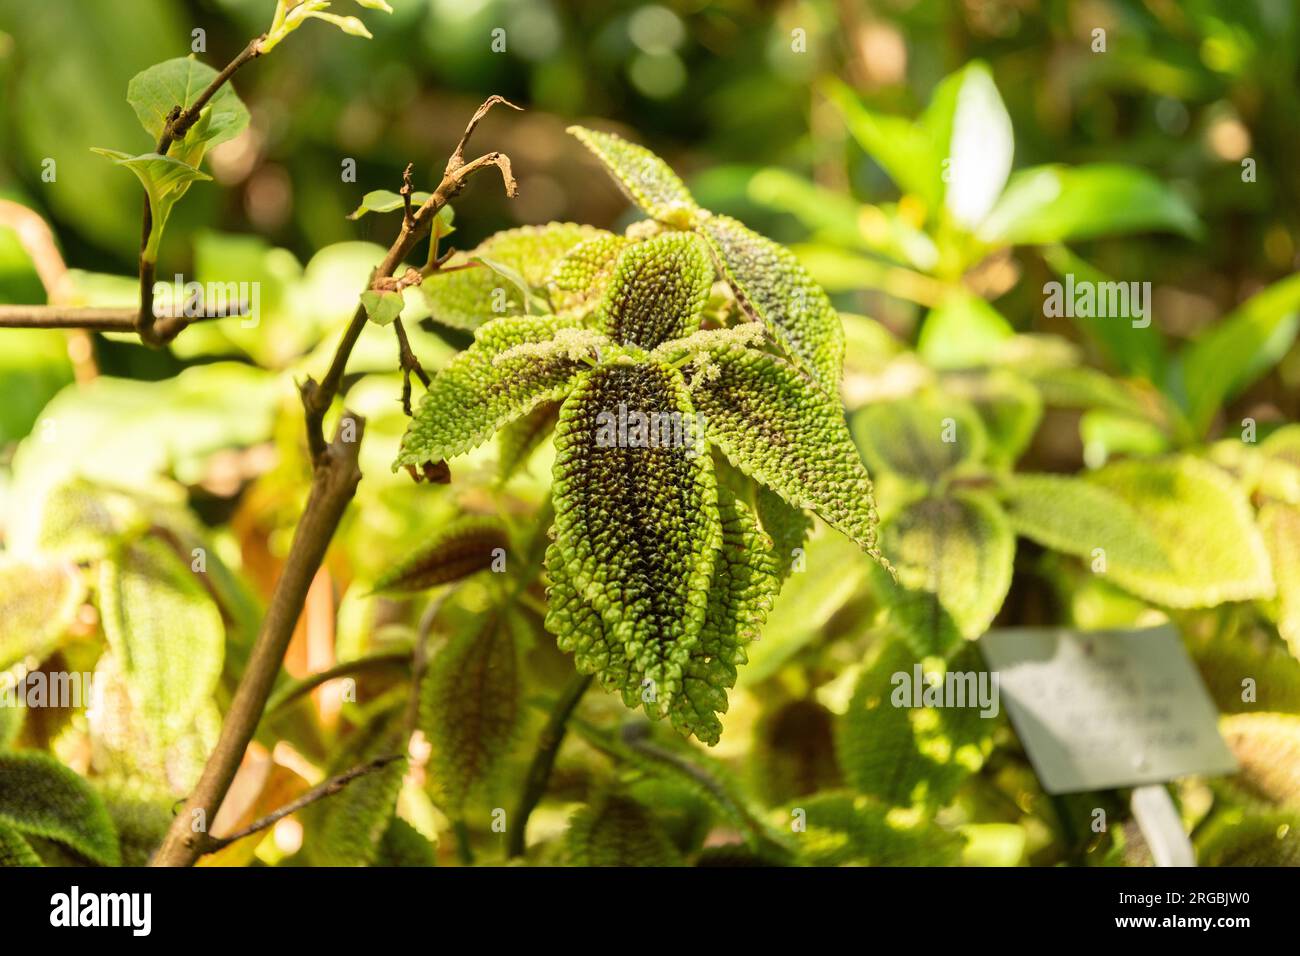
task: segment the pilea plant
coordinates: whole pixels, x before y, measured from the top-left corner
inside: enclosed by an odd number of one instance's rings
[[[457,321],[478,324],[474,342],[434,378],[404,439],[396,464],[420,476],[550,402],[561,402],[555,426],[554,521],[545,560],[549,584],[546,625],[582,673],[597,675],[602,685],[706,743],[718,742],[729,689],[779,587],[779,567],[802,542],[802,509],[810,509],[877,559],[872,486],[845,424],[837,392],[845,340],[836,311],[791,254],[735,220],[700,209],[669,166],[651,152],[611,134],[576,127],[570,130],[595,153],[648,218],[622,235],[562,223],[487,240],[475,256],[489,268],[447,276],[450,291],[427,286],[435,319],[448,291]],[[501,276],[513,276],[517,293],[504,316],[489,319],[502,297]],[[719,473],[711,453],[715,451],[741,474]],[[511,264],[491,259],[506,252]]]

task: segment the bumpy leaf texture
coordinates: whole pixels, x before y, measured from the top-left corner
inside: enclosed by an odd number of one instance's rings
[[[119,863],[117,839],[107,811],[99,797],[80,776],[53,758],[37,752],[0,753],[0,826],[23,834],[54,840],[97,864],[113,866]]]
[[[433,658],[421,688],[419,725],[432,747],[429,765],[431,782],[438,793],[443,809],[455,815],[474,789],[487,779],[513,742],[522,712],[515,638],[505,615],[493,615],[482,628],[461,631]]]
[[[452,522],[442,529],[420,549],[384,574],[375,583],[374,590],[410,593],[458,580],[490,566],[499,551],[508,548],[509,542],[501,521],[491,517],[469,516]]]
[[[544,402],[559,399],[568,393],[585,364],[563,352],[543,356],[513,353],[503,358],[504,353],[521,345],[548,343],[561,329],[577,329],[577,319],[520,316],[497,319],[476,331],[474,344],[454,358],[434,379],[404,437],[394,469],[404,466],[420,469],[427,463],[436,463],[472,449],[488,439],[500,427]]]
[[[579,866],[667,866],[682,865],[681,857],[661,825],[646,808],[634,800],[618,795],[605,795],[592,805],[584,806],[573,815],[565,841],[567,864]]]
[[[779,494],[791,507],[809,508],[879,561],[881,557],[876,545],[876,515],[871,481],[850,437],[837,399],[813,386],[791,365],[767,353],[731,346],[712,353],[713,367],[692,382],[692,396],[704,422],[705,434],[736,467]]]
[[[690,226],[701,211],[680,179],[667,164],[650,150],[625,140],[614,134],[573,126],[568,131],[577,138],[601,160],[631,200],[655,219],[678,226]]]
[[[699,328],[701,312],[707,302],[712,282],[712,271],[707,254],[696,236],[690,233],[668,233],[628,247],[619,257],[612,281],[596,317],[598,328],[616,342],[649,350],[667,341],[684,337]]]
[[[543,226],[528,226],[496,233],[473,250],[453,255],[444,266],[452,271],[434,274],[421,285],[432,316],[436,321],[452,327],[473,330],[494,318],[523,313],[525,305],[523,292],[486,265],[452,269],[482,260],[498,263],[514,271],[532,288],[543,289],[553,268],[574,247],[589,240],[612,235],[597,228],[573,223],[551,223]]]
[[[553,586],[546,624],[583,673],[596,673],[606,689],[620,691],[628,707],[642,702],[653,717],[673,712],[688,726],[693,722],[679,709],[685,673],[705,622],[716,552],[721,542],[715,478],[707,456],[690,444],[669,442],[649,448],[618,440],[609,427],[621,404],[655,421],[692,420],[693,410],[685,383],[678,371],[652,365],[606,365],[587,374],[563,407],[557,429],[553,489],[556,517],[546,565]]]
[[[571,249],[554,267],[548,281],[552,297],[552,303],[558,311],[578,307],[603,295],[622,251],[629,245],[630,240],[623,236],[614,234],[605,234],[584,241]]]
[[[796,364],[808,370],[823,388],[834,394],[839,385],[845,346],[843,327],[828,297],[789,251],[729,217],[715,215],[703,221],[701,230],[713,249],[721,270],[735,291],[744,310],[764,324]]]

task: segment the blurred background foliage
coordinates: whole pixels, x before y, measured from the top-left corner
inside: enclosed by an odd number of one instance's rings
[[[849,338],[844,397],[899,553],[926,527],[899,519],[930,493],[954,493],[993,530],[1006,580],[958,580],[939,633],[871,628],[884,608],[906,625],[909,611],[850,544],[821,528],[808,543],[807,565],[837,574],[793,574],[741,676],[721,746],[710,754],[623,720],[618,702],[588,694],[531,831],[535,860],[726,863],[789,859],[791,800],[814,822],[797,852],[806,863],[1143,863],[1145,850],[1130,822],[1099,836],[1087,829],[1094,806],[1125,816],[1115,794],[1047,799],[1006,726],[909,726],[878,712],[845,726],[895,671],[996,623],[1140,624],[1166,612],[1182,624],[1251,777],[1231,792],[1196,782],[1179,793],[1205,862],[1296,861],[1297,717],[1254,725],[1240,699],[1240,674],[1268,675],[1269,711],[1300,711],[1298,563],[1275,562],[1277,600],[1177,602],[1157,585],[1098,582],[1026,514],[1042,487],[997,485],[1013,470],[1073,474],[1118,458],[1181,452],[1215,460],[1272,544],[1300,531],[1300,460],[1290,424],[1300,417],[1297,106],[1300,11],[1289,0],[988,0],[556,2],[545,0],[394,0],[392,16],[365,15],[371,42],[312,23],[234,81],[253,118],[248,130],[207,157],[215,182],[195,185],[169,221],[158,276],[261,283],[262,324],[249,330],[232,321],[194,326],[161,353],[120,337],[0,331],[0,461],[9,613],[48,623],[36,644],[0,650],[0,668],[94,669],[120,689],[123,652],[167,624],[120,621],[57,562],[103,562],[165,607],[191,608],[190,638],[225,629],[208,674],[171,675],[200,693],[176,721],[136,713],[129,693],[97,717],[46,709],[0,716],[0,743],[46,750],[97,782],[117,830],[121,860],[142,859],[196,772],[238,674],[306,492],[308,471],[293,380],[321,371],[396,223],[394,216],[347,217],[370,189],[396,189],[410,161],[418,189],[436,181],[468,115],[491,92],[527,108],[490,114],[474,142],[511,155],[521,194],[512,201],[484,177],[456,201],[454,247],[466,250],[499,229],[560,219],[622,229],[634,219],[623,196],[564,129],[574,121],[611,127],[664,155],[704,206],[790,244],[843,311]],[[206,63],[220,67],[268,23],[271,0],[131,0],[129,15],[109,0],[0,0],[0,201],[0,303],[42,303],[53,286],[62,302],[133,305],[142,195],[136,180],[89,150],[151,148],[124,96],[129,79],[155,62],[186,54],[202,28]],[[368,418],[358,499],[310,596],[281,684],[223,821],[248,823],[333,772],[374,755],[402,713],[422,604],[371,593],[381,574],[461,513],[497,516],[515,554],[535,552],[549,469],[543,448],[511,483],[499,482],[491,449],[456,464],[450,489],[419,487],[388,468],[405,425],[392,335],[368,325],[350,366],[348,405]],[[573,671],[539,627],[540,585],[523,568],[507,593],[476,577],[455,589],[431,629],[464,654],[466,632],[511,633],[521,656],[508,733],[483,743],[493,769],[471,796],[439,790],[438,774],[379,774],[303,816],[307,832],[232,845],[213,862],[425,862],[501,858],[490,811],[513,801],[546,711]],[[1152,283],[1151,330],[1045,316],[1042,287],[1063,274]],[[928,400],[970,425],[980,447],[920,449],[913,462],[890,458],[891,441],[925,415]],[[1002,158],[954,191],[941,174],[961,101]],[[210,550],[215,594],[188,595],[169,554],[136,540],[125,557],[104,558],[128,530]],[[417,355],[434,370],[469,338],[430,321],[423,297],[409,293],[405,315]],[[1169,464],[1186,508],[1226,508],[1198,461]],[[308,675],[360,660],[358,703],[325,693]],[[87,861],[116,859],[92,838],[72,833],[60,842]],[[1257,453],[1232,440],[1245,417],[1276,438]],[[1169,531],[1178,554],[1193,554],[1214,528]],[[1135,509],[1165,492],[1113,479]],[[927,591],[924,560],[902,581]],[[954,541],[980,563],[989,543]],[[431,732],[459,717],[423,714]],[[1261,586],[1266,572],[1224,565]],[[14,203],[50,224],[51,240]]]

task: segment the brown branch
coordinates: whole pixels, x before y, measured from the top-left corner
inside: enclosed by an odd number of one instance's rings
[[[289,803],[243,828],[223,837],[204,836],[201,842],[200,855],[215,852],[251,835],[271,827],[284,818],[324,798],[338,793],[354,780],[374,772],[400,759],[401,755],[394,754],[376,758],[325,781],[307,791]]]
[[[399,346],[399,362],[403,377],[402,403],[404,412],[407,417],[412,417],[411,390],[411,376],[413,372],[427,391],[432,381],[411,348],[408,338],[400,317],[393,322]]]
[[[261,628],[221,728],[220,736],[190,797],[173,822],[151,866],[190,866],[203,854],[210,839],[202,828],[196,833],[191,821],[213,821],[228,791],[263,714],[311,584],[341,518],[361,479],[358,456],[364,421],[346,410],[335,439],[327,445],[322,434],[323,419],[339,389],[350,354],[368,318],[361,302],[340,341],[324,380],[318,384],[309,378],[300,386],[314,471],[311,491]],[[493,96],[479,109],[460,141],[437,190],[412,217],[413,227],[404,221],[401,232],[370,281],[391,276],[447,201],[463,189],[468,175],[487,164],[498,165],[506,182],[508,195],[516,195],[508,160],[494,153],[466,165],[461,158],[463,146],[473,128],[491,106],[504,100]],[[356,433],[349,435],[349,423]]]
[[[475,113],[447,164],[442,180],[437,188],[410,218],[409,223],[404,219],[401,231],[373,275],[371,285],[392,275],[430,228],[439,211],[464,189],[470,176],[489,165],[495,165],[501,170],[507,195],[513,197],[518,193],[508,159],[502,153],[492,152],[465,164],[463,150],[473,130],[492,107],[499,103],[521,109],[498,96],[491,96]],[[309,377],[302,387],[303,400],[307,410],[308,444],[314,460],[324,451],[323,420],[341,386],[350,354],[367,321],[365,306],[358,304],[325,375],[319,383]]]
[[[255,38],[224,68],[186,109],[177,103],[171,110],[157,144],[156,153],[166,156],[175,141],[184,138],[210,101],[244,64],[261,55],[260,44],[265,37],[264,33]],[[181,330],[156,326],[153,304],[156,263],[146,258],[145,251],[152,228],[152,212],[147,197],[143,205],[141,242],[139,260],[139,309],[135,316],[134,329],[146,345],[158,348],[170,341]]]
[[[136,313],[135,309],[49,306],[7,306],[0,306],[0,328],[29,328],[79,330],[102,332],[132,333],[136,331]],[[191,324],[228,316],[180,316],[166,315],[159,318],[154,332],[165,341],[169,341]]]
[[[214,819],[259,723],[310,586],[345,509],[354,494],[361,475],[358,465],[358,453],[365,422],[357,416],[344,414],[338,434],[315,464],[311,491],[257,639],[221,729],[221,733],[198,782],[180,814],[176,817],[152,864],[156,866],[189,866],[204,852],[205,834],[190,827],[198,810],[204,823]],[[348,435],[349,422],[355,429],[355,435]]]

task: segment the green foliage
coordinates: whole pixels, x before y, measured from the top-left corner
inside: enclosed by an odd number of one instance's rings
[[[411,593],[459,580],[478,571],[491,567],[498,552],[502,552],[510,545],[502,523],[494,518],[466,517],[448,524],[420,549],[385,572],[375,583],[375,591]]]
[[[595,803],[581,808],[572,817],[565,839],[567,864],[580,866],[676,866],[682,863],[680,856],[652,813],[635,800],[613,794],[600,796]]]
[[[794,809],[806,814],[806,831],[799,835],[800,855],[812,866],[833,866],[849,864],[876,866],[954,866],[960,863],[964,838],[914,813],[890,808],[868,797],[827,790],[801,803]]]
[[[199,709],[210,699],[220,678],[224,654],[224,624],[219,610],[196,575],[165,542],[149,538],[124,546],[120,553],[100,564],[99,597],[104,630],[110,647],[120,662],[132,701],[158,745],[170,745],[186,732]],[[184,653],[176,653],[175,644],[183,641]]]
[[[152,227],[142,255],[150,261],[156,261],[162,234],[175,203],[181,199],[193,182],[211,180],[210,176],[178,159],[153,152],[134,156],[121,151],[96,148],[95,152],[130,170],[139,179],[147,194],[152,217]]]
[[[29,657],[41,662],[57,646],[75,617],[85,594],[84,584],[75,567],[59,562],[34,562],[7,560],[0,557],[0,617],[5,622],[0,636],[0,671]]]
[[[913,650],[923,654],[942,654],[964,638],[973,640],[984,634],[998,612],[1010,586],[1015,545],[1011,526],[993,498],[981,493],[966,492],[948,496],[920,498],[904,506],[881,526],[881,548],[897,570],[898,588],[883,585],[884,601]]]
[[[174,106],[187,111],[218,75],[216,70],[190,57],[169,59],[147,69],[133,77],[127,89],[127,99],[145,131],[155,141],[161,138]],[[247,127],[251,117],[232,87],[225,85],[220,88],[204,108],[201,119],[177,145],[177,159],[196,168],[205,151],[235,137]]]
[[[981,716],[977,706],[955,707],[915,707],[931,680],[946,681],[948,673],[983,671],[972,649],[965,647],[948,659],[918,656],[899,640],[884,643],[862,673],[837,731],[837,749],[845,777],[856,791],[898,807],[939,808],[950,801],[964,781],[980,769],[992,748],[995,721]],[[918,665],[924,677],[919,686],[915,678]]]
[[[986,430],[977,412],[964,401],[947,397],[921,395],[904,400],[874,404],[862,410],[853,419],[854,434],[868,463],[874,471],[890,473],[929,486],[946,474],[982,458],[987,446]]]
[[[0,754],[0,841],[8,858],[30,866],[30,856],[21,850],[22,835],[53,840],[95,864],[113,866],[119,863],[117,839],[108,813],[98,795],[74,772],[47,755],[30,752]]]
[[[459,814],[472,791],[486,781],[516,739],[522,714],[517,641],[507,612],[498,612],[478,626],[461,631],[436,653],[420,688],[419,725],[431,745],[430,772],[440,805],[451,815]]]

